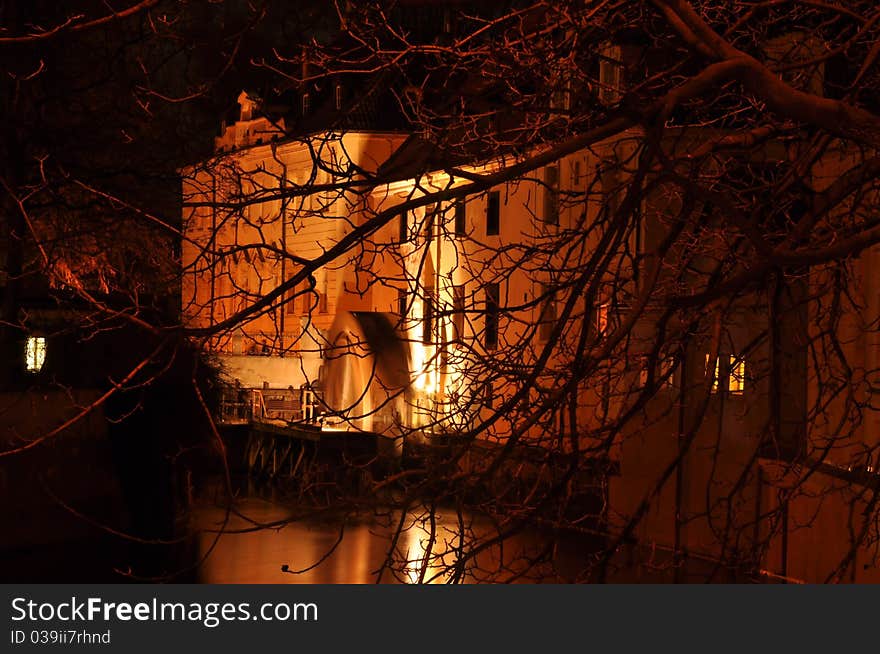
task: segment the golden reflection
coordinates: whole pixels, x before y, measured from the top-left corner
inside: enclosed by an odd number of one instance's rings
[[[283,522],[292,513],[289,508],[262,499],[248,498],[236,503],[236,510],[247,518],[232,513],[224,528],[225,511],[219,507],[204,507],[195,511],[193,528],[197,530],[200,556],[199,581],[203,583],[250,584],[276,583],[293,584],[331,583],[360,584],[374,583],[388,556],[399,514],[391,513],[377,519],[349,522],[343,526],[337,519]],[[423,514],[410,514],[392,556],[392,567],[383,571],[381,583],[447,583],[455,566],[460,544],[457,516],[439,511],[435,514],[433,539],[430,520]],[[501,548],[493,547],[481,552],[479,570],[473,570],[474,561],[468,561],[468,575],[457,580],[468,584],[478,581],[500,581],[512,577],[522,581],[516,572],[522,561],[523,549],[535,551],[542,549],[541,541],[530,536],[507,543],[504,548],[505,562],[501,560]],[[489,524],[470,517],[467,525],[484,536],[494,534]]]

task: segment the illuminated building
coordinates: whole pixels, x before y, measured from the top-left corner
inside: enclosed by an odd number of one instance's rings
[[[810,375],[804,343],[814,326],[804,298],[823,271],[817,267],[779,283],[784,290],[775,298],[744,294],[726,316],[723,339],[697,338],[676,351],[649,350],[659,311],[639,284],[664,272],[651,254],[659,247],[665,221],[680,209],[681,198],[649,194],[637,209],[636,228],[621,238],[632,254],[612,256],[624,282],[607,288],[601,282],[558,296],[562,270],[576,281],[576,270],[603,248],[603,233],[578,230],[625,209],[627,178],[621,173],[643,136],[636,128],[553,160],[511,179],[463,193],[456,190],[495,170],[496,162],[430,167],[418,139],[398,131],[351,127],[290,139],[280,121],[254,117],[254,100],[240,96],[241,118],[218,141],[218,158],[185,171],[184,310],[188,326],[201,330],[241,389],[321,389],[325,426],[418,440],[466,435],[482,417],[494,417],[479,439],[502,444],[511,439],[568,454],[573,432],[586,459],[592,448],[607,458],[605,524],[612,533],[621,533],[635,516],[638,524],[630,535],[638,561],[667,570],[749,567],[786,578],[822,580],[834,555],[844,555],[864,503],[852,494],[876,479],[874,464],[858,459],[877,445],[875,417],[836,441],[829,425],[809,423],[807,412],[820,391]],[[834,150],[815,167],[811,181],[816,190],[827,186],[851,155]],[[851,329],[878,314],[877,294],[866,276],[864,304],[843,320]],[[868,370],[876,369],[876,332],[846,345]],[[326,260],[297,287],[272,295],[309,260]],[[871,553],[861,546],[850,567],[853,580],[877,579],[875,569],[856,565]],[[570,389],[562,383],[586,360],[597,370]],[[601,428],[632,410],[633,415],[609,441]],[[670,136],[669,152],[688,151],[687,132]],[[771,143],[761,167],[790,156]],[[627,335],[627,357],[613,357],[616,334]],[[266,308],[240,322],[235,315],[256,302]],[[779,512],[779,502],[795,485],[803,490]],[[317,98],[303,96],[300,113],[312,112]],[[707,275],[710,261],[695,261],[693,275]],[[796,470],[806,461],[816,472],[804,481]],[[530,406],[553,422],[528,422]],[[382,182],[364,181],[362,193],[353,168]],[[867,251],[857,262],[868,269],[876,254]],[[578,206],[564,199],[571,194],[586,198]],[[606,70],[611,85],[620,76]],[[588,347],[576,349],[584,334]]]

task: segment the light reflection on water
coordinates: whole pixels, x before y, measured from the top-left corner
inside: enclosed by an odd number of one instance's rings
[[[378,572],[387,556],[401,514],[369,516],[346,520],[299,520],[280,527],[251,530],[254,522],[264,524],[283,520],[291,514],[289,509],[266,500],[249,498],[237,502],[236,510],[248,519],[231,513],[224,534],[203,531],[199,537],[199,552],[204,556],[213,547],[205,562],[200,566],[199,581],[203,583],[376,583]],[[457,513],[439,510],[435,514],[435,536],[432,543],[428,519],[418,514],[408,514],[391,557],[395,565],[382,574],[382,583],[445,583],[449,581],[448,570],[457,560],[456,553],[461,544]],[[492,546],[468,563],[464,581],[560,581],[547,565],[538,566],[524,578],[519,575],[529,567],[526,562],[547,550],[547,543],[537,534],[527,532],[505,542],[503,547]],[[226,512],[218,507],[205,507],[196,512],[194,523],[197,529],[220,529]],[[467,517],[467,533],[485,536],[495,534],[489,520]],[[299,574],[282,571],[282,565]],[[235,530],[250,530],[240,534]]]

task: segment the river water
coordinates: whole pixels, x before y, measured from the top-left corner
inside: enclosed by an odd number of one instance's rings
[[[98,505],[72,513],[68,507],[54,506],[0,521],[0,581],[27,583],[120,583],[162,581],[222,584],[247,583],[460,583],[501,582],[528,583],[585,581],[584,570],[597,545],[586,537],[528,528],[506,537],[501,543],[485,543],[505,528],[484,516],[441,507],[431,512],[417,506],[404,513],[377,507],[342,513],[338,507],[318,510],[272,490],[250,486],[247,482],[235,486],[232,501],[216,480],[204,484],[177,505],[179,537],[164,543],[137,541],[126,523],[112,530],[112,516],[126,516],[121,505],[101,516],[100,508],[119,504],[106,498]],[[24,526],[28,517],[40,528],[29,530],[30,537],[13,532],[16,525]]]
[[[196,570],[199,583],[413,583],[558,582],[575,581],[589,547],[579,538],[551,538],[549,534],[533,530],[521,532],[466,558],[464,565],[455,565],[472,546],[498,535],[498,527],[487,518],[466,514],[460,517],[454,510],[440,509],[433,511],[433,539],[431,515],[426,511],[397,512],[365,511],[346,516],[335,514],[290,518],[299,512],[284,504],[255,496],[237,500],[231,513],[222,504],[204,504],[194,512],[193,522],[199,532],[198,551],[201,562]]]

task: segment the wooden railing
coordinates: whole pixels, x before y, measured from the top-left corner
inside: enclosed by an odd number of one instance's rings
[[[228,425],[247,424],[256,421],[262,422],[279,420],[287,422],[317,422],[322,412],[318,392],[310,387],[305,387],[298,389],[252,389],[226,388],[221,398],[219,416],[219,423]]]

